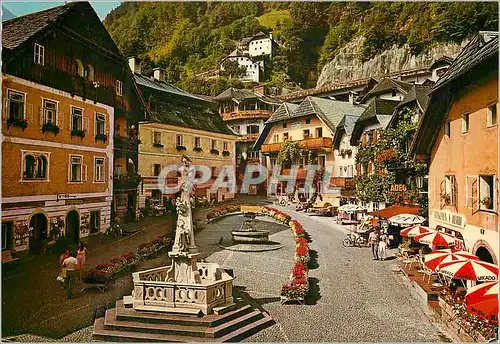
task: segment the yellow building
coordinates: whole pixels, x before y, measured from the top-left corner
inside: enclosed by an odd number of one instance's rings
[[[290,174],[289,169],[292,165],[299,165],[296,181],[296,185],[299,189],[299,193],[303,193],[307,199],[310,195],[310,190],[306,189],[305,181],[307,170],[304,166],[308,164],[317,165],[330,173],[330,187],[338,187],[338,192],[323,195],[323,202],[335,207],[339,205],[340,197],[340,191],[343,185],[340,178],[335,178],[335,157],[332,149],[333,143],[333,137],[337,126],[346,115],[360,115],[364,110],[366,106],[314,97],[307,97],[301,104],[297,105],[289,103],[283,103],[267,122],[266,126],[257,141],[255,148],[260,150],[267,158],[267,168],[271,171],[276,164],[278,154],[286,141],[297,142],[300,153],[309,152],[310,159],[302,155],[297,161],[289,162],[282,166],[282,175]],[[279,195],[285,193],[286,182],[281,182],[278,186],[276,191]],[[268,191],[272,190],[268,186]]]
[[[130,74],[123,72],[126,61],[106,32],[104,27],[89,3],[79,2],[61,6],[3,22],[2,89],[2,250],[37,252],[46,248],[49,242],[64,236],[74,243],[92,233],[99,233],[109,228],[113,193],[113,140],[114,118],[119,111],[132,112],[137,100]],[[40,27],[33,31],[27,23],[44,22],[44,34],[40,35]],[[101,39],[92,41],[93,37],[86,30],[101,34]],[[78,22],[82,16],[87,21],[84,31]],[[103,46],[109,50],[107,54],[102,53]]]
[[[498,32],[480,32],[465,48],[431,90],[429,106],[422,119],[411,149],[418,159],[429,162],[429,222],[430,226],[452,234],[457,238],[457,243],[478,256],[482,260],[498,264],[499,256],[498,223],[499,201],[498,147]]]
[[[148,77],[140,74],[138,69],[134,71],[136,81],[144,97],[148,101],[153,121],[140,123],[139,172],[142,177],[142,185],[140,193],[141,207],[144,207],[146,198],[162,199],[163,195],[158,185],[158,176],[166,165],[175,165],[179,166],[183,155],[189,156],[193,165],[202,165],[210,168],[211,176],[209,181],[196,187],[196,196],[203,197],[220,201],[234,197],[233,191],[226,188],[211,194],[209,189],[223,167],[228,166],[234,172],[235,162],[235,141],[237,137],[229,128],[218,114],[214,104],[165,82],[164,71],[160,69],[154,69],[154,77]],[[177,175],[169,174],[167,178],[168,185],[177,183]]]

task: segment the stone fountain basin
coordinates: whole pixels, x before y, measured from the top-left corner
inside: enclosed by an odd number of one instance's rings
[[[267,243],[269,240],[268,235],[269,237],[269,232],[265,231],[251,230],[253,231],[233,231],[231,232],[232,238],[234,242],[249,243]]]

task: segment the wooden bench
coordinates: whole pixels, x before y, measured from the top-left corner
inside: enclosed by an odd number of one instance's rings
[[[18,261],[19,259],[20,258],[15,258],[12,256],[12,252],[9,250],[4,250],[6,251],[2,251],[2,264],[4,263],[8,263]]]

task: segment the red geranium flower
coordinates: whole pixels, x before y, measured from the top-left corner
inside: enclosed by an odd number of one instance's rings
[[[296,248],[296,254],[299,256],[303,256],[307,255],[308,251],[308,250],[307,246],[301,245]]]

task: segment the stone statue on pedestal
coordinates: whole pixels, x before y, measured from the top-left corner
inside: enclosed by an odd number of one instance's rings
[[[200,277],[196,263],[199,254],[194,239],[193,222],[191,204],[191,196],[194,190],[193,182],[195,174],[195,169],[191,167],[191,160],[186,156],[182,156],[182,164],[179,170],[181,172],[180,183],[181,196],[176,201],[176,205],[178,213],[177,226],[173,247],[169,255],[172,259],[172,265],[168,272],[166,281],[171,282],[196,283],[201,283]]]

